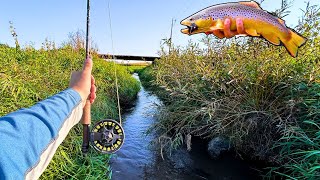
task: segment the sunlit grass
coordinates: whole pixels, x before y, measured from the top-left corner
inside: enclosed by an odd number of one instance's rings
[[[33,104],[67,88],[69,81],[71,72],[77,70],[81,69],[83,62],[85,53],[83,49],[76,49],[68,45],[61,48],[56,48],[54,43],[46,41],[44,47],[39,50],[29,47],[23,49],[17,48],[11,48],[5,45],[0,45],[0,57],[1,61],[0,66],[0,114],[1,116],[20,108],[32,106]],[[70,132],[67,137],[57,151],[45,172],[43,174],[40,179],[110,179],[112,174],[108,162],[111,156],[98,154],[92,150],[87,157],[83,157],[81,152],[82,136],[82,126],[77,124]],[[116,101],[115,80],[114,69],[116,68],[119,85],[120,98],[121,103],[125,105],[131,103],[135,99],[140,87],[138,82],[122,67],[99,59],[94,55],[94,60],[93,74],[96,80],[97,92],[97,99],[92,108],[92,119],[93,123],[106,118],[111,118],[118,119]]]

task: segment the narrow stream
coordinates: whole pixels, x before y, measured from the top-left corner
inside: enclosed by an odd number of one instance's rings
[[[258,174],[248,163],[237,159],[229,155],[224,156],[218,160],[211,160],[206,151],[206,144],[191,142],[193,143],[191,152],[181,149],[173,153],[170,157],[163,160],[160,156],[159,151],[152,148],[150,148],[150,143],[156,135],[150,133],[147,137],[145,134],[150,125],[156,121],[157,105],[161,104],[160,100],[155,96],[141,87],[135,106],[131,111],[124,115],[124,120],[123,125],[126,137],[124,144],[111,160],[112,173],[112,179],[117,180],[134,180],[139,179],[162,180],[169,179],[176,180],[219,179],[223,180],[230,179],[234,180],[243,179],[259,179]],[[133,76],[139,80],[139,76],[135,75]]]

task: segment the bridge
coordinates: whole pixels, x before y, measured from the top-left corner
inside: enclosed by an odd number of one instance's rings
[[[156,59],[161,58],[157,56],[142,56],[124,55],[119,55],[103,54],[99,54],[99,57],[106,60],[107,61],[111,61],[115,62],[119,64],[128,65],[143,65],[143,66],[152,64]]]
[[[152,61],[152,62],[156,59],[161,58],[158,56],[141,56],[125,55],[119,55],[103,54],[99,54],[99,57],[103,59],[113,59],[122,60],[139,61]]]

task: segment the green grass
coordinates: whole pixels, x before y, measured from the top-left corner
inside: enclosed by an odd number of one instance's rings
[[[163,48],[161,52],[161,58],[151,67],[141,71],[141,79],[144,85],[150,86],[160,97],[166,106],[161,110],[158,121],[152,129],[163,133],[158,138],[163,148],[180,146],[187,135],[198,136],[205,138],[211,138],[217,136],[226,136],[230,138],[236,151],[240,154],[244,154],[253,159],[264,160],[273,164],[267,178],[273,178],[279,175],[283,178],[312,179],[318,179],[320,171],[319,147],[320,127],[319,107],[320,101],[319,90],[320,82],[320,15],[319,6],[310,6],[306,8],[305,15],[299,25],[295,29],[300,31],[308,40],[307,44],[299,49],[299,56],[295,59],[289,56],[284,47],[274,46],[261,39],[253,38],[234,38],[230,40],[219,40],[209,37],[204,37],[201,41],[207,48],[200,48],[198,43],[192,42],[186,47],[173,47],[169,55]]]
[[[68,45],[60,48],[55,48],[54,43],[46,42],[44,47],[38,51],[31,47],[19,48],[12,48],[5,45],[0,45],[0,57],[1,61],[0,68],[0,83],[1,87],[0,102],[0,116],[24,107],[29,107],[38,102],[67,88],[69,81],[71,72],[77,70],[81,69],[84,59],[85,53],[83,49],[75,49]],[[111,156],[98,154],[92,149],[87,157],[82,157],[81,149],[82,139],[82,126],[77,124],[70,132],[67,137],[57,151],[51,162],[46,170],[42,175],[40,179],[110,179],[112,174],[110,170],[109,160]],[[97,89],[97,100],[92,106],[92,119],[93,123],[99,120],[107,118],[118,119],[115,85],[114,64],[106,62],[97,58],[94,54],[94,60],[93,75],[95,76]],[[120,99],[123,106],[131,103],[136,97],[136,95],[140,88],[139,83],[128,73],[124,67],[116,65],[117,76],[119,81],[119,87]]]
[[[289,99],[298,101],[297,106],[300,110],[296,112],[297,124],[288,126],[286,132],[280,140],[273,148],[277,149],[280,148],[279,161],[284,162],[281,167],[274,167],[270,168],[269,176],[276,174],[285,174],[290,179],[319,179],[320,177],[319,165],[320,159],[320,84],[314,84],[310,85],[303,83],[297,85],[287,97]]]
[[[140,72],[142,70],[148,66],[140,66],[132,65],[130,66],[123,66],[126,67],[127,71],[131,74]]]
[[[139,77],[141,81],[141,82],[145,88],[149,88],[149,89],[153,87],[154,79],[152,75],[153,70],[153,66],[150,66],[146,67],[138,71]]]

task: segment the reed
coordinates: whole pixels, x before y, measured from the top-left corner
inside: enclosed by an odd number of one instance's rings
[[[305,14],[301,19],[296,29],[303,35],[308,38],[308,43],[299,50],[299,56],[295,59],[290,57],[284,48],[271,45],[262,39],[241,37],[230,40],[218,40],[206,35],[199,43],[191,42],[185,47],[172,47],[170,53],[165,51],[166,47],[162,47],[160,59],[156,61],[154,66],[143,71],[141,77],[143,84],[151,86],[164,102],[165,106],[161,110],[158,121],[152,129],[161,132],[157,140],[163,149],[174,148],[185,143],[186,135],[199,136],[203,138],[212,138],[216,136],[226,136],[230,139],[237,153],[247,155],[253,159],[264,160],[275,164],[266,177],[283,176],[283,178],[300,178],[304,177],[317,179],[320,171],[319,160],[319,107],[320,99],[319,95],[320,75],[320,33],[319,22],[320,15],[319,6],[307,4]]]

